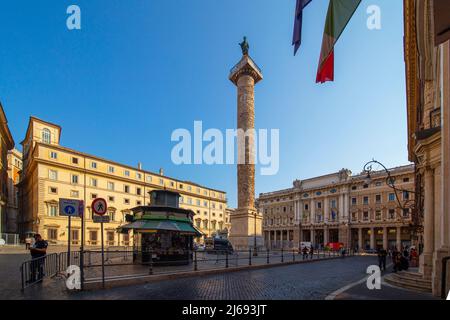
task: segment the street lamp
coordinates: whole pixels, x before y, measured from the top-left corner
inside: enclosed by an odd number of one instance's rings
[[[255,210],[254,223],[254,245],[253,256],[258,256],[257,249],[257,243],[256,228],[257,228],[256,225],[257,214],[257,210]]]
[[[373,164],[375,164],[379,165],[383,168],[387,175],[386,180],[386,185],[393,189],[399,208],[403,209],[410,208],[402,204],[399,197],[398,192],[406,192],[415,194],[415,192],[410,190],[403,189],[396,187],[395,182],[395,178],[393,177],[392,176],[390,171],[380,162],[374,159],[364,165],[363,171],[367,174],[366,179],[367,184],[371,181],[371,173],[375,171],[372,168]],[[410,202],[409,200],[404,203],[406,204]]]
[[[413,234],[417,234],[423,232],[423,228],[420,223],[418,216],[418,211],[419,209],[417,203],[421,200],[417,198],[422,196],[419,192],[419,194],[415,191],[408,190],[396,187],[395,182],[395,178],[392,176],[390,171],[380,162],[373,159],[364,165],[363,171],[367,174],[366,182],[370,182],[371,178],[371,174],[374,170],[372,168],[373,164],[377,164],[383,168],[387,175],[386,180],[386,185],[393,189],[398,206],[403,212],[406,209],[411,209],[412,217],[412,221],[409,225]],[[408,199],[402,204],[399,197],[398,192],[406,192],[414,194],[414,200]]]

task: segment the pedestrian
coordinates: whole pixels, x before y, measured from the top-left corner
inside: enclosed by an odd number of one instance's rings
[[[307,259],[308,253],[308,249],[305,245],[302,250],[303,256],[303,260]]]
[[[35,242],[33,246],[29,249],[32,257],[31,263],[31,267],[30,269],[31,273],[29,282],[42,281],[44,274],[44,268],[46,252],[48,245],[47,241],[42,238],[40,234],[35,234],[34,236]]]
[[[392,252],[392,256],[393,270],[395,272],[399,271],[400,265],[399,256],[399,252],[398,252],[396,247],[395,246]]]
[[[377,253],[378,255],[378,257],[379,267],[381,271],[385,271],[386,269],[386,263],[387,251],[383,248],[379,248]]]
[[[311,244],[310,251],[310,259],[313,259],[314,251],[313,247]]]

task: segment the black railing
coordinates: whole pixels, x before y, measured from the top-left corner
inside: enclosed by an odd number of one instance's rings
[[[161,252],[149,250],[140,250],[129,248],[123,250],[105,250],[105,270],[109,277],[128,275],[168,274],[180,272],[199,271],[234,268],[246,266],[253,266],[273,264],[296,263],[307,260],[318,260],[355,255],[354,250],[347,250],[345,255],[338,251],[316,249],[312,252],[303,252],[296,249],[265,249],[257,250],[257,256],[253,249],[245,250],[210,250],[206,251],[190,250],[178,251],[176,256],[161,255]],[[22,290],[42,281],[45,277],[53,277],[61,273],[65,273],[70,264],[80,266],[80,251],[72,251],[68,259],[68,252],[54,253],[24,262],[20,267],[22,282]],[[97,279],[101,276],[102,256],[101,250],[85,250],[84,255],[84,268],[85,279]]]
[[[176,256],[161,255],[159,251],[125,250],[118,250],[113,252],[114,256],[105,261],[105,268],[107,275],[113,277],[126,275],[164,274],[194,271],[201,271],[234,268],[246,266],[254,266],[271,264],[298,263],[307,260],[319,260],[355,255],[354,251],[347,250],[344,256],[341,251],[319,250],[315,250],[311,253],[304,254],[297,249],[264,250],[258,250],[255,257],[253,248],[248,250],[210,250],[206,251],[188,250],[178,251]],[[100,277],[101,268],[101,251],[95,250],[85,251],[85,267],[87,279],[95,279]]]
[[[53,277],[57,275],[59,271],[59,257],[57,253],[53,253],[40,257],[29,260],[22,263],[20,267],[21,277],[21,286],[22,290],[35,284],[43,281],[44,278],[49,277]]]

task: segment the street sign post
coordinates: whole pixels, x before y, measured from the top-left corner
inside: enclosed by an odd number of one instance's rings
[[[103,289],[105,286],[105,282],[104,261],[104,237],[103,232],[104,234],[103,224],[106,217],[109,223],[109,216],[104,217],[107,211],[107,204],[105,199],[101,198],[97,198],[93,200],[92,205],[92,209],[94,213],[95,215],[100,218],[96,218],[94,214],[93,219],[99,219],[101,224],[101,244],[102,266],[102,283]]]
[[[84,202],[80,200],[69,199],[59,198],[59,216],[68,216],[68,247],[67,262],[67,266],[71,265],[70,264],[71,258],[71,217],[79,217],[83,215],[84,209]]]
[[[109,223],[110,221],[110,217],[108,216],[104,216],[94,215],[93,218],[93,222],[96,223]]]

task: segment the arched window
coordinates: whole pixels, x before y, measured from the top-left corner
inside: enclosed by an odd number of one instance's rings
[[[43,128],[42,135],[42,141],[45,143],[50,144],[51,142],[51,134],[49,129],[45,128],[44,130]]]

